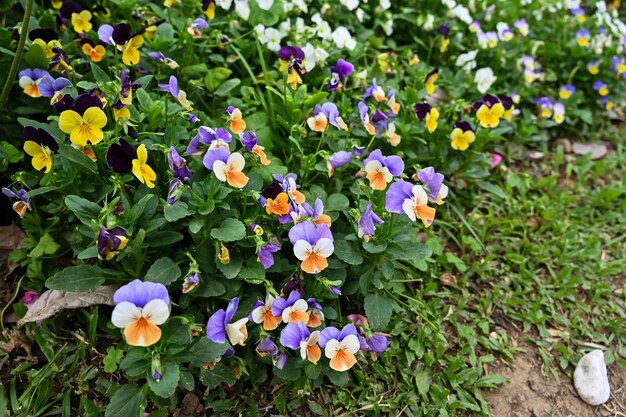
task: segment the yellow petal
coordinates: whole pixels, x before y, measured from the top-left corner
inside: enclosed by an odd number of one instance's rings
[[[138,63],[140,59],[140,55],[137,49],[133,48],[129,46],[129,47],[125,48],[123,52],[122,59],[124,63],[125,64],[130,66],[134,65]]]
[[[70,133],[76,128],[81,126],[83,122],[83,118],[76,112],[72,110],[67,110],[62,112],[59,119],[59,129],[65,133]]]
[[[98,128],[96,129],[101,129],[107,124],[107,119],[106,115],[103,110],[98,107],[89,107],[85,112],[83,116],[84,123],[91,127]]]
[[[141,144],[137,149],[137,158],[140,164],[144,165],[147,161],[147,149],[145,145]]]

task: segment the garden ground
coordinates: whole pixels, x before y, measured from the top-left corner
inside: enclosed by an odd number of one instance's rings
[[[428,275],[413,283],[414,297],[404,296],[397,300],[407,312],[396,316],[391,348],[378,362],[355,370],[350,390],[327,386],[292,392],[284,384],[258,389],[254,397],[241,392],[234,398],[212,397],[209,403],[216,414],[253,407],[281,410],[302,410],[301,415],[488,415],[488,403],[496,417],[541,416],[624,416],[626,412],[626,375],[622,358],[626,356],[625,293],[626,271],[626,202],[626,147],[618,132],[597,132],[596,143],[601,143],[602,135],[613,135],[607,154],[597,160],[572,152],[572,142],[561,139],[543,153],[508,146],[503,163],[495,168],[489,182],[477,182],[481,190],[471,189],[460,181],[453,185],[455,192],[438,224],[446,235],[443,245],[428,239],[435,253]],[[98,343],[85,331],[73,331],[57,336],[45,331],[32,336],[41,344],[47,340],[50,352],[42,352],[19,332],[4,334],[12,338],[3,346],[1,402],[21,400],[41,408],[41,416],[51,409],[73,407],[72,392],[88,392],[95,405],[102,403],[108,392],[122,377],[120,373],[103,374],[101,361],[106,352],[107,338],[98,338]],[[582,354],[597,347],[605,351],[614,397],[603,407],[590,407],[578,400],[570,379],[575,365]],[[195,415],[205,409],[200,400],[202,392],[187,395],[173,416]],[[0,267],[3,274],[2,305],[13,295],[6,289],[16,276],[6,264]],[[14,229],[4,228],[3,243],[19,244],[19,236]],[[13,375],[32,366],[27,381]],[[35,362],[45,363],[44,355],[55,359],[41,368]],[[61,375],[79,375],[69,381]],[[15,318],[5,315],[5,322]]]

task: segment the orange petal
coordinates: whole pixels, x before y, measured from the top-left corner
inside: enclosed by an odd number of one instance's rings
[[[373,189],[378,190],[383,190],[387,187],[387,182],[385,180],[384,174],[379,172],[372,172],[368,174],[367,173],[367,177],[370,181],[370,185]]]
[[[302,263],[301,266],[302,270],[308,273],[313,274],[320,272],[328,266],[328,261],[323,257],[315,253],[311,253]]]
[[[230,171],[227,176],[227,180],[228,184],[236,188],[242,188],[247,184],[249,179],[246,175],[241,172],[235,171]]]
[[[127,343],[132,346],[141,346],[146,347],[158,342],[161,337],[161,329],[153,323],[144,318],[140,318],[126,327],[124,333]]]
[[[433,222],[435,217],[436,209],[433,208],[426,205],[422,205],[424,206],[419,206],[415,208],[416,217],[422,220],[425,227],[429,227]]]
[[[292,311],[289,318],[289,322],[292,323],[298,323],[302,322],[305,324],[307,324],[309,320],[309,314],[308,314],[304,311]]]
[[[321,351],[318,345],[311,345],[307,347],[307,356],[309,361],[314,364],[318,364],[317,363],[321,357]]]
[[[334,370],[341,372],[350,369],[357,361],[353,353],[341,349],[336,352],[335,356],[331,359],[330,363],[330,367]]]
[[[332,224],[331,217],[326,214],[321,214],[315,221],[316,225],[323,224],[327,225],[330,228]]]
[[[230,127],[232,132],[236,134],[240,134],[244,132],[246,125],[245,121],[242,119],[232,119],[230,123]]]
[[[268,331],[276,329],[281,322],[282,322],[282,318],[280,317],[276,317],[272,315],[271,310],[269,310],[265,312],[265,313],[263,325],[264,330]]]
[[[321,325],[322,323],[320,319],[316,316],[313,314],[309,314],[309,320],[307,324],[308,327],[317,327]]]

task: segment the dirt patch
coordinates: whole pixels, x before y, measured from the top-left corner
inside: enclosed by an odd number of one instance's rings
[[[626,403],[626,371],[617,364],[609,366],[609,374],[612,397],[606,405],[595,407],[584,403],[577,395],[570,376],[563,373],[559,374],[560,382],[553,378],[544,377],[542,371],[543,362],[536,350],[531,347],[525,346],[526,352],[515,356],[513,363],[498,363],[494,368],[490,368],[490,372],[502,375],[509,380],[499,388],[482,393],[492,408],[493,417],[617,417],[626,416],[626,411],[623,407]]]

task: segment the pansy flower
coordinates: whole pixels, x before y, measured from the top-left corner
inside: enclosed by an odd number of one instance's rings
[[[47,58],[52,58],[54,55],[52,49],[56,47],[61,49],[62,45],[58,39],[58,34],[54,30],[50,29],[40,29],[35,29],[29,32],[29,38],[33,44],[36,44],[42,48]]]
[[[203,159],[203,163],[207,169],[213,170],[217,179],[223,182],[226,182],[233,187],[241,189],[248,183],[249,179],[242,171],[245,166],[245,159],[239,152],[230,153],[228,149],[221,146],[208,151]]]
[[[52,164],[52,152],[58,150],[58,144],[50,134],[46,131],[44,129],[31,127],[30,126],[23,129],[23,135],[25,142],[23,146],[24,151],[33,158],[31,162],[36,171],[44,169],[46,174],[50,171]]]
[[[111,34],[111,38],[114,43],[122,52],[122,60],[126,66],[131,66],[136,65],[140,60],[139,48],[143,45],[144,41],[143,35],[139,32],[134,34],[131,33],[130,28],[127,24],[122,23],[115,26]]]
[[[563,86],[562,86],[559,91],[559,97],[564,100],[568,99],[575,93],[576,89],[573,85],[568,84]]]
[[[25,197],[27,190],[21,189],[16,193],[9,189],[3,186],[2,191],[8,198],[18,199],[13,203],[12,207],[15,213],[19,215],[20,218],[24,218],[24,216],[27,210],[31,210],[30,202],[29,198]]]
[[[384,91],[381,86],[378,85],[377,82],[376,78],[373,78],[372,83],[366,90],[363,97],[364,98],[372,97],[378,102],[386,101],[386,96]]]
[[[607,97],[602,97],[601,96],[600,101],[601,106],[607,110],[609,110],[613,109],[614,105],[614,101]]]
[[[513,33],[509,27],[505,22],[498,22],[496,26],[497,34],[498,32],[499,39],[505,42],[509,42],[513,37]]]
[[[347,324],[341,331],[334,327],[328,327],[320,332],[319,341],[319,346],[325,350],[325,355],[330,361],[330,365],[331,369],[340,372],[348,370],[357,363],[355,355],[361,348],[356,327],[352,324]]]
[[[286,192],[281,192],[274,198],[270,197],[266,199],[264,206],[268,215],[275,214],[282,216],[289,214],[291,209],[289,203],[289,197]]]
[[[456,150],[464,151],[468,148],[470,144],[474,142],[476,138],[475,133],[470,123],[466,121],[457,121],[454,125],[454,127],[451,133],[451,147]]]
[[[590,39],[590,34],[589,30],[585,29],[581,29],[583,30],[578,30],[575,35],[578,45],[582,47],[586,47],[589,45]]]
[[[626,61],[623,57],[615,56],[614,56],[612,60],[612,64],[611,66],[612,70],[616,73],[618,77],[626,78]]]
[[[242,143],[246,149],[258,156],[260,161],[262,165],[270,165],[271,161],[267,157],[264,150],[265,148],[257,144],[258,140],[257,135],[252,131],[248,131],[241,134],[240,137]]]
[[[40,69],[27,69],[20,71],[18,75],[19,79],[19,84],[25,94],[31,97],[37,98],[42,96],[41,91],[40,93],[39,85],[44,78],[49,75],[47,71]]]
[[[569,10],[573,17],[574,16],[579,23],[583,23],[586,19],[585,12],[584,14],[584,9],[580,7],[576,7]]]
[[[529,33],[529,27],[527,22],[526,19],[522,18],[514,22],[514,27],[519,31],[522,36],[527,36]]]
[[[587,65],[586,67],[589,73],[593,75],[595,75],[599,73],[600,64],[599,61],[590,61]]]
[[[167,205],[174,205],[178,200],[182,194],[183,190],[184,190],[182,181],[176,178],[175,178],[168,183]]]
[[[73,27],[74,31],[80,34],[91,31],[93,25],[92,25],[91,21],[92,15],[88,10],[83,10],[78,13],[71,13],[71,23]]]
[[[449,33],[450,29],[449,25],[445,24],[443,24],[439,26],[439,31],[442,36],[441,41],[439,47],[440,53],[445,53],[450,43]]]
[[[239,300],[236,296],[230,301],[226,310],[221,309],[214,313],[209,319],[207,325],[207,337],[215,343],[220,344],[225,343],[227,335],[232,346],[239,345],[243,346],[248,336],[246,324],[248,321],[248,317],[244,317],[232,323],[230,323],[238,308]]]
[[[175,69],[179,67],[178,63],[172,59],[165,56],[162,52],[158,51],[159,52],[152,52],[148,53],[148,56],[164,64],[170,68],[171,69]]]
[[[383,224],[383,220],[372,210],[372,203],[369,203],[366,209],[358,220],[358,228],[357,233],[359,238],[361,238],[367,243],[375,233],[376,224],[377,225]]]
[[[136,279],[117,290],[114,294],[113,300],[115,304],[111,319],[113,325],[124,330],[124,335],[127,343],[132,346],[151,346],[160,340],[162,331],[158,326],[164,324],[169,316],[169,296],[166,288],[163,284],[151,282],[143,282]]]
[[[558,102],[556,102],[553,107],[553,120],[558,124],[560,124],[564,122],[565,107],[562,103]]]
[[[213,20],[215,17],[215,11],[216,5],[215,0],[203,0],[202,5],[202,9],[208,19]]]
[[[328,86],[328,91],[341,90],[345,82],[346,77],[352,74],[354,70],[354,66],[350,63],[340,58],[335,65],[330,67],[331,77]]]
[[[128,173],[132,172],[137,178],[149,188],[153,188],[156,178],[156,174],[152,168],[147,164],[147,149],[145,144],[141,144],[137,149],[123,139],[119,139],[118,143],[111,144],[106,153],[106,158],[107,164],[112,171],[120,173]]]
[[[431,95],[434,93],[435,89],[435,84],[439,77],[439,68],[435,68],[429,72],[426,76],[424,80],[424,84],[427,92],[427,94]]]
[[[498,36],[497,32],[491,31],[484,33],[484,35],[486,38],[487,42],[487,46],[490,48],[494,48],[497,46],[498,42]]]
[[[603,97],[608,95],[610,91],[608,87],[604,82],[600,81],[596,81],[593,85],[593,89],[598,92],[599,95]]]
[[[131,82],[129,75],[129,69],[125,68],[120,73],[120,89],[119,98],[120,102],[124,105],[128,105],[132,104],[132,93],[143,85],[139,83],[135,83]]]
[[[426,100],[422,103],[415,104],[414,108],[416,116],[419,120],[425,120],[426,126],[429,132],[432,133],[435,131],[438,125],[438,119],[440,115],[439,111],[435,108],[430,105]]]
[[[487,94],[480,100],[474,104],[474,108],[476,111],[476,115],[480,123],[483,128],[496,128],[499,124],[500,118],[503,117],[505,110],[503,105],[497,97]]]
[[[272,267],[275,263],[273,254],[279,251],[281,247],[277,244],[271,243],[267,243],[260,246],[257,253],[257,261],[261,263],[266,270]]]
[[[241,134],[245,131],[246,127],[246,123],[243,118],[241,110],[232,106],[227,107],[227,112],[230,118],[229,126],[231,131],[236,134]]]
[[[389,182],[391,182],[394,176],[399,176],[403,173],[404,167],[404,163],[400,157],[396,156],[383,156],[380,150],[376,149],[364,160],[366,176],[370,182],[370,186],[375,190],[384,190]]]
[[[97,242],[98,258],[104,260],[111,260],[123,249],[127,246],[128,240],[126,237],[126,232],[122,229],[118,227],[115,227],[109,230],[102,226],[98,235]]]
[[[186,294],[190,292],[194,289],[196,288],[200,281],[200,278],[197,272],[195,272],[190,274],[185,277],[182,286],[182,294]]]
[[[168,164],[173,173],[174,178],[178,179],[185,182],[191,177],[191,173],[188,167],[185,159],[181,157],[175,147],[171,146],[167,154]]]
[[[228,143],[232,142],[232,137],[230,133],[224,129],[220,128],[215,129],[205,126],[200,126],[198,130],[198,134],[192,139],[185,152],[188,155],[201,155],[203,151],[203,145],[214,148],[218,146],[228,147]]]
[[[271,312],[274,317],[281,318],[284,323],[301,323],[307,324],[309,320],[309,314],[307,313],[308,305],[307,301],[302,298],[301,294],[297,290],[293,290],[286,299],[281,297],[273,300],[271,307]]]
[[[202,32],[202,31],[208,28],[209,28],[209,24],[205,20],[201,18],[196,18],[192,23],[187,29],[187,32],[192,35],[192,38],[197,39],[201,38]]]
[[[397,115],[399,113],[401,106],[400,108],[400,103],[397,102],[395,98],[395,90],[390,90],[387,96],[387,105],[393,114],[393,115]]]
[[[306,75],[306,70],[303,65],[303,61],[305,58],[305,53],[301,48],[293,46],[282,46],[278,52],[279,58],[281,62],[280,71],[283,71],[286,67],[288,70],[287,83],[295,90],[299,84],[302,84],[302,76]]]
[[[309,314],[309,320],[307,324],[308,327],[317,327],[321,325],[324,321],[324,315],[321,304],[319,304],[315,298],[308,298],[307,301],[308,307],[307,314]]]
[[[542,97],[534,99],[534,102],[539,106],[540,112],[540,117],[545,118],[549,118],[552,116],[553,108],[553,101],[551,98],[547,97]]]
[[[444,203],[444,199],[448,196],[448,187],[443,182],[445,177],[441,174],[436,172],[433,167],[427,167],[419,171],[417,175],[419,179],[424,185],[428,191],[428,197],[429,201],[440,205]]]
[[[192,104],[188,101],[186,92],[178,89],[178,80],[173,74],[169,79],[169,84],[158,84],[161,91],[169,92],[174,98],[178,100],[179,104],[183,107],[188,111],[193,111]]]
[[[314,116],[307,118],[307,124],[312,131],[323,133],[326,129],[329,123],[338,129],[348,130],[348,126],[339,115],[338,108],[334,103],[327,102],[322,105],[316,105],[314,112]]]
[[[502,116],[503,119],[509,121],[512,119],[513,115],[515,112],[515,108],[514,103],[512,97],[507,96],[503,95],[497,95],[498,98],[502,104],[504,109],[505,110],[503,115]]]
[[[321,357],[321,352],[320,348],[317,344],[319,339],[320,333],[319,331],[310,332],[305,323],[300,322],[298,323],[290,323],[281,331],[280,342],[283,346],[295,350],[300,350],[301,357],[303,360],[308,359],[311,363],[316,364]]]
[[[289,173],[284,177],[278,174],[274,174],[274,179],[278,181],[281,186],[283,191],[287,193],[292,201],[296,204],[302,204],[305,200],[305,196],[299,191],[300,185],[296,183],[297,175],[293,173]]]
[[[481,24],[479,21],[475,20],[469,24],[469,31],[472,33],[477,33],[481,32]]]
[[[265,336],[267,337],[262,338],[257,346],[255,350],[261,357],[265,357],[271,355],[274,357],[278,355],[279,351],[278,347],[272,340],[269,336]]]
[[[265,302],[259,301],[256,302],[255,306],[250,315],[250,320],[258,324],[263,324],[263,330],[270,331],[276,329],[282,321],[282,315],[275,316],[272,312],[272,307],[275,300],[275,297],[268,293],[265,298]]]
[[[353,154],[352,152],[342,151],[338,151],[332,155],[327,162],[327,166],[329,177],[333,176],[336,169],[342,167],[346,165],[351,161]]]
[[[87,93],[83,93],[73,101],[70,109],[64,111],[60,114],[59,121],[59,129],[65,133],[69,133],[71,142],[82,147],[86,146],[87,143],[96,144],[103,140],[103,135],[102,128],[106,127],[107,117],[102,109],[103,106],[101,100],[94,95]]]
[[[329,227],[324,224],[315,225],[313,222],[305,221],[294,225],[289,232],[289,237],[291,242],[294,246],[294,254],[301,262],[301,269],[310,274],[316,274],[325,269],[328,265],[327,258],[334,252],[333,237]]]
[[[369,109],[367,105],[364,101],[359,101],[358,106],[359,112],[362,123],[366,130],[370,135],[374,135],[376,133],[375,126],[370,122],[369,113]]]
[[[422,185],[415,185],[403,180],[397,179],[389,188],[386,195],[386,208],[388,212],[401,214],[404,213],[413,221],[422,220],[425,227],[429,227],[433,222],[437,211],[433,208],[428,206],[428,196]]]
[[[38,85],[39,93],[44,97],[50,97],[50,104],[53,104],[60,100],[62,95],[62,90],[73,85],[67,78],[61,77],[56,79],[49,75],[46,75],[40,80]]]
[[[85,38],[80,40],[81,48],[82,52],[90,58],[94,62],[100,62],[104,56],[106,52],[104,45],[100,44],[96,44],[87,38]]]

